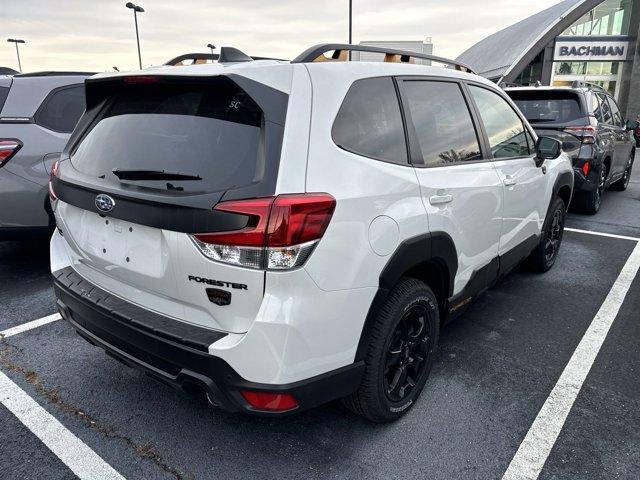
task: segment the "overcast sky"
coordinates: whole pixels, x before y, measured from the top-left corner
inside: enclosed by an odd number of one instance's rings
[[[348,0],[138,0],[147,11],[139,16],[143,66],[158,65],[182,53],[207,51],[205,45],[210,42],[217,46],[235,46],[249,54],[291,58],[313,44],[324,42],[347,42]],[[132,11],[124,7],[126,0],[0,0],[0,66],[17,67],[14,45],[4,41],[10,37],[25,39],[28,44],[20,46],[24,71],[53,70],[74,70],[105,71],[116,65],[121,71],[138,67]],[[419,40],[432,36],[436,54],[454,57],[487,35],[559,2],[555,0],[354,0],[354,41],[371,40]]]

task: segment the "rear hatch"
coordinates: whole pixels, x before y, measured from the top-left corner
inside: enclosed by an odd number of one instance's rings
[[[91,80],[87,82],[87,113],[81,120],[62,157],[51,186],[59,200],[55,207],[59,225],[72,253],[74,267],[82,275],[114,294],[143,307],[180,320],[210,328],[239,333],[246,331],[259,310],[264,290],[265,271],[212,261],[197,246],[194,234],[209,234],[222,231],[237,231],[247,227],[250,217],[213,209],[220,201],[273,196],[275,191],[288,95],[239,75],[200,77],[146,75]]]
[[[590,119],[584,102],[584,98],[580,93],[566,89],[558,90],[536,89],[512,90],[507,92],[525,116],[538,135],[555,138],[562,142],[564,151],[570,155],[574,161],[578,158],[585,134],[590,126]]]

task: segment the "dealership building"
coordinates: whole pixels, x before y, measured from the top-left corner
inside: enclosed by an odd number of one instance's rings
[[[535,85],[538,81],[543,85],[570,86],[575,80],[600,85],[614,95],[629,119],[640,113],[640,45],[638,41],[640,26],[640,0],[565,0],[550,8],[496,33],[484,39],[464,52],[458,59],[473,68],[477,73],[501,84]]]

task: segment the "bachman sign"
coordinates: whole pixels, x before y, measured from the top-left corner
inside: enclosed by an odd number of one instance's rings
[[[555,48],[555,61],[622,61],[626,60],[629,43],[624,41],[617,41],[613,42],[607,41],[583,42],[569,41],[557,41]]]

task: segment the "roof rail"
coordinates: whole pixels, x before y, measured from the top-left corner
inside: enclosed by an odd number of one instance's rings
[[[576,80],[572,82],[572,88],[590,88],[598,90],[602,92],[609,93],[606,89],[599,85],[593,83]]]
[[[505,81],[497,83],[499,84],[497,85],[502,88],[515,88],[522,87],[525,85],[519,84],[521,83],[509,82],[503,82]]]
[[[348,52],[361,52],[380,53],[385,55],[384,62],[413,63],[411,59],[423,59],[451,66],[457,70],[471,73],[475,73],[470,67],[460,62],[442,57],[426,54],[401,50],[370,46],[346,44],[320,44],[309,48],[302,53],[291,62],[294,63],[308,63],[326,61],[344,61],[348,60]],[[328,52],[334,52],[330,57],[323,55]]]
[[[176,57],[166,62],[164,65],[169,66],[177,66],[182,63],[186,61],[185,65],[188,65],[200,63],[206,63],[207,60],[212,61],[218,61],[220,56],[219,54],[205,53],[188,53]],[[254,60],[273,60],[284,61],[286,60],[275,58],[255,56],[250,56]]]

